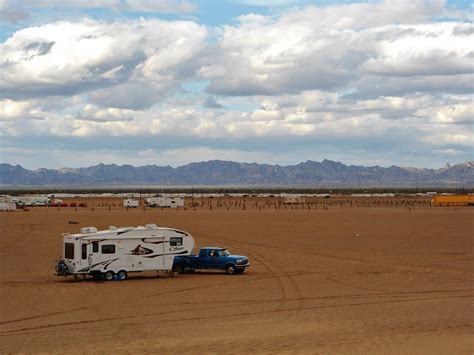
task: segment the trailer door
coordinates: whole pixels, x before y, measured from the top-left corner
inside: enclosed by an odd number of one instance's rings
[[[99,251],[99,242],[97,241],[92,241],[89,245],[89,255],[88,259],[90,267],[95,269],[99,269],[98,268],[93,266],[98,266],[99,263],[100,265],[101,259],[101,254]]]

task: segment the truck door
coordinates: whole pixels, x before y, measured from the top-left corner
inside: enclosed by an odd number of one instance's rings
[[[201,249],[199,253],[199,257],[197,259],[197,268],[209,268],[210,266],[211,261],[209,259],[209,250],[205,249]]]
[[[199,263],[199,267],[202,268],[206,268],[213,269],[218,268],[219,262],[219,258],[216,250],[210,249],[212,250],[204,250],[203,257],[201,257],[201,253],[200,252]]]

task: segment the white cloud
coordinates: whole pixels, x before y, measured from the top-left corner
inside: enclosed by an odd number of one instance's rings
[[[133,120],[132,116],[135,111],[115,108],[111,108],[101,109],[95,106],[89,104],[85,106],[84,111],[78,118],[82,120],[100,122],[108,122],[127,121],[131,121]]]
[[[471,101],[470,103],[456,105],[444,107],[439,110],[436,114],[435,118],[435,122],[442,123],[449,123],[470,124],[474,124],[474,106]]]
[[[137,86],[147,87],[154,99],[149,98],[138,105],[149,105],[176,88],[179,83],[193,75],[196,65],[195,57],[203,47],[207,32],[205,28],[194,23],[182,21],[168,22],[156,20],[149,20],[102,22],[84,20],[80,22],[57,22],[37,27],[26,28],[15,33],[0,45],[2,71],[0,75],[0,88],[5,97],[20,97],[54,95],[68,95],[97,89],[96,99],[101,100],[117,96],[117,90],[124,95],[136,96],[135,90]],[[138,100],[131,100],[131,106]]]
[[[438,134],[425,137],[423,140],[428,143],[435,146],[463,146],[472,148],[474,145],[474,136],[466,133],[455,134],[449,133],[441,133],[443,134]]]
[[[291,93],[317,89],[327,91],[340,90],[351,86],[362,90],[376,82],[380,86],[376,89],[383,95],[390,95],[395,86],[401,93],[427,91],[452,91],[450,76],[458,75],[456,82],[461,82],[461,89],[466,87],[471,80],[473,56],[473,24],[459,21],[443,22],[432,21],[433,17],[446,15],[445,1],[386,1],[379,3],[366,3],[320,7],[313,6],[275,16],[250,15],[240,16],[236,26],[224,26],[218,46],[217,56],[212,63],[200,69],[201,78],[212,79],[208,91],[215,94],[236,95],[255,95]],[[407,78],[413,81],[407,85],[402,82]]]
[[[3,121],[10,120],[33,119],[42,119],[43,112],[36,107],[37,103],[33,101],[16,101],[5,99],[7,100],[0,100],[0,120]]]
[[[151,0],[24,0],[20,1],[12,0],[2,0],[0,4],[0,14],[5,8],[10,19],[15,19],[20,16],[20,20],[24,20],[25,12],[28,19],[29,15],[25,10],[39,8],[43,9],[48,8],[62,9],[69,8],[82,8],[86,9],[107,8],[116,10],[129,11],[151,12],[162,13],[189,13],[197,11],[197,5],[195,2],[186,0],[161,0],[157,1]],[[22,15],[14,14],[17,13]]]
[[[15,24],[22,21],[27,20],[30,18],[30,14],[26,11],[20,8],[15,8],[12,4],[0,2],[0,23],[2,22],[6,23]]]
[[[197,11],[197,5],[191,1],[181,0],[162,0],[158,1],[150,0],[126,0],[126,5],[133,9],[138,11],[149,12],[172,13],[189,13]]]
[[[394,26],[393,30],[385,31],[389,34],[393,32],[393,35],[377,42],[375,56],[362,63],[362,68],[370,73],[393,76],[453,75],[472,73],[474,57],[472,43],[472,36],[456,35],[474,29],[473,25],[447,22],[427,25]]]

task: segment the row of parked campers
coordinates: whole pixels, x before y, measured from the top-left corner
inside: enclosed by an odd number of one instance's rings
[[[174,255],[190,255],[194,247],[194,239],[189,233],[176,229],[159,227],[154,224],[148,224],[144,226],[116,228],[112,226],[107,230],[99,231],[93,227],[82,228],[80,234],[64,234],[64,257],[56,262],[56,274],[60,276],[73,275],[75,279],[82,279],[91,276],[98,279],[103,278],[108,280],[119,279],[126,279],[129,272],[156,271],[168,271],[172,269]]]

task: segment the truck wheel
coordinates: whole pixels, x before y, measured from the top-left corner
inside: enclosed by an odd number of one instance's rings
[[[235,274],[236,270],[235,266],[233,265],[227,265],[226,268],[226,273],[230,275],[231,275]]]
[[[107,271],[105,275],[105,279],[108,281],[112,281],[114,279],[114,275],[115,275],[113,271]]]
[[[179,272],[177,273],[181,274],[185,273],[185,269],[184,265],[180,264],[174,264],[172,270],[175,272]]]
[[[126,271],[124,270],[122,270],[118,272],[117,277],[118,275],[118,280],[126,280],[128,276]]]

